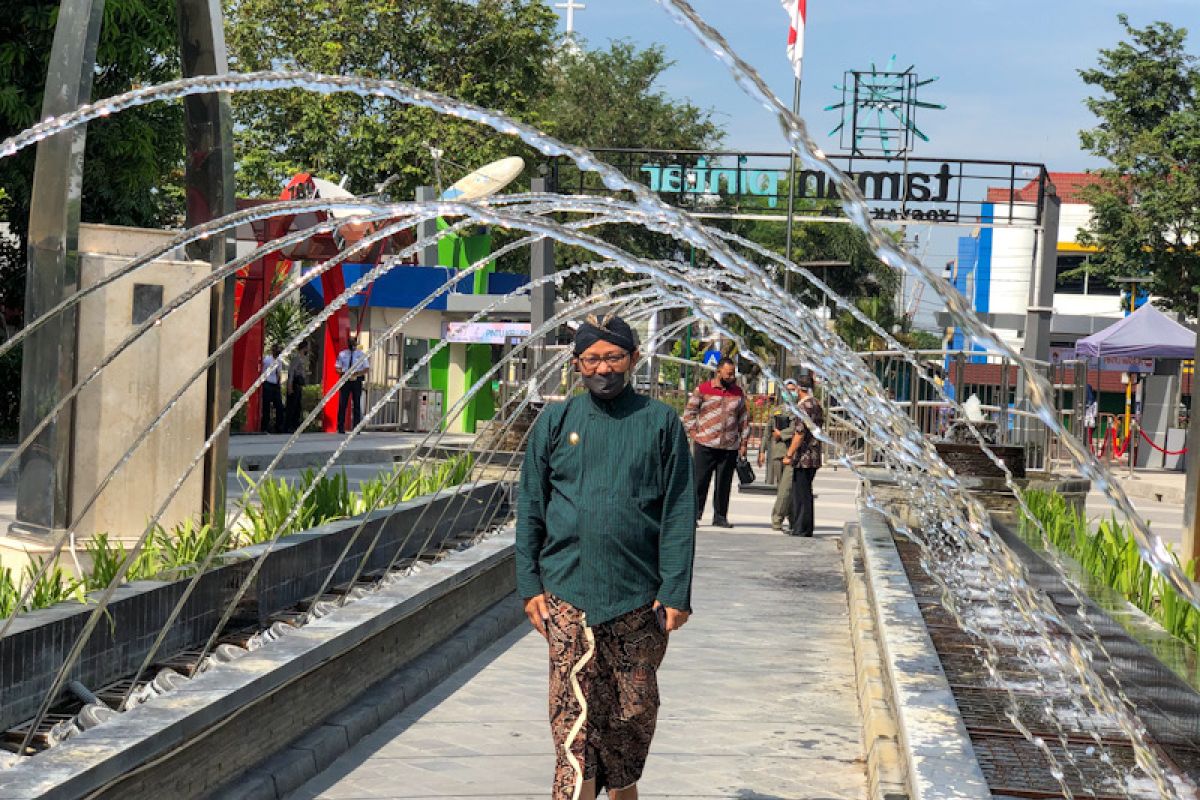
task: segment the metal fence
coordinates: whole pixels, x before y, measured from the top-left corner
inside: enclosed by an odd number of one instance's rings
[[[931,438],[944,437],[953,421],[961,417],[960,405],[973,396],[978,399],[984,419],[995,424],[995,440],[997,444],[1025,446],[1027,468],[1041,470],[1069,457],[1062,442],[1031,409],[1027,384],[1029,377],[1020,366],[1008,358],[985,353],[965,351],[930,350],[916,351],[918,365],[914,366],[899,351],[876,351],[860,353],[869,368],[879,379],[889,399],[906,413],[920,431]],[[1062,425],[1075,436],[1081,436],[1086,392],[1086,362],[1070,360],[1050,363],[1035,361],[1034,366],[1052,387],[1055,412]],[[853,454],[865,461],[873,461],[876,454],[870,448],[881,444],[863,441],[862,450]]]

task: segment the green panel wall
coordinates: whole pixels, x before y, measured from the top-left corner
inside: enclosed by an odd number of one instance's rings
[[[464,411],[464,425],[467,432],[475,433],[477,421],[492,419],[495,413],[494,401],[489,382],[482,387],[467,405]],[[470,388],[485,375],[492,366],[492,353],[490,345],[468,345],[467,352],[466,388]]]
[[[450,354],[448,346],[434,354],[429,363],[429,369],[431,388],[440,391],[445,395],[448,389],[448,378]],[[441,340],[431,339],[428,344],[431,350],[439,345]]]
[[[491,242],[490,229],[480,226],[470,229],[481,233],[465,236],[454,234],[443,237],[438,244],[438,265],[463,270],[491,253]],[[487,294],[488,276],[494,269],[494,264],[490,263],[485,267],[474,274],[473,294]],[[450,226],[441,218],[437,219],[438,230],[447,230]]]

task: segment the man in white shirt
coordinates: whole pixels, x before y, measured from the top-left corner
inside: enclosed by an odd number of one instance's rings
[[[271,346],[270,353],[263,357],[262,366],[265,378],[262,388],[261,419],[260,430],[264,433],[274,432],[279,433],[283,432],[284,422],[284,408],[281,390],[281,383],[282,363],[279,358],[281,349],[277,344]],[[271,409],[273,408],[275,421],[274,428],[270,426]]]
[[[369,361],[366,354],[357,349],[357,341],[355,337],[349,337],[348,346],[339,353],[335,363],[335,369],[339,375],[347,375],[351,377],[339,388],[338,413],[338,432],[345,434],[347,404],[352,403],[352,427],[357,427],[361,420],[361,397],[365,378],[369,370]]]

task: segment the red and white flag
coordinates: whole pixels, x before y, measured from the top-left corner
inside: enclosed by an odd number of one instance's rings
[[[807,0],[780,0],[789,17],[790,23],[787,46],[787,53],[797,79],[801,79],[804,42],[804,31],[806,23],[807,9]]]

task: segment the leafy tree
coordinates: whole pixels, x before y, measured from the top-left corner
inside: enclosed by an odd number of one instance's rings
[[[569,45],[561,48],[549,66],[551,89],[541,113],[543,126],[560,140],[590,148],[689,149],[709,149],[719,146],[724,131],[713,119],[712,113],[684,99],[674,98],[657,88],[661,77],[673,64],[657,44],[643,50],[626,41],[614,41],[605,49],[591,50]],[[667,259],[679,257],[678,244],[669,237],[629,225],[612,225],[588,231],[645,259]],[[594,175],[581,175],[573,166],[560,161],[558,174],[559,192],[600,191],[602,187]],[[594,272],[565,281],[567,294],[589,294],[597,287],[618,279],[619,271]],[[575,248],[558,247],[555,260],[560,269],[594,260],[594,255]]]
[[[1117,17],[1129,39],[1099,53],[1098,67],[1079,71],[1083,81],[1101,92],[1087,101],[1087,106],[1100,120],[1098,127],[1080,132],[1082,147],[1110,163],[1099,171],[1100,183],[1086,190],[1085,197],[1093,205],[1093,218],[1088,229],[1081,232],[1080,242],[1100,248],[1090,265],[1095,272],[1112,277],[1151,276],[1150,291],[1171,308],[1195,314],[1200,286],[1200,254],[1195,247],[1200,231],[1200,94],[1200,72],[1196,56],[1186,51],[1187,31],[1159,21],[1141,29],[1132,27],[1125,15]]]
[[[279,69],[394,79],[531,120],[548,87],[546,64],[551,58],[556,15],[540,0],[406,0],[231,0],[227,11],[232,65],[240,71]],[[303,170],[336,180],[348,175],[350,190],[363,194],[393,175],[395,195],[411,197],[416,187],[436,179],[431,147],[444,151],[447,167],[458,172],[524,149],[514,140],[479,124],[463,122],[387,99],[342,94],[320,95],[296,90],[235,96],[239,191],[249,195],[276,196],[286,179]]]
[[[87,221],[140,226],[156,226],[177,222],[182,212],[183,127],[181,105],[156,104],[127,111],[88,125],[83,185],[82,218]],[[99,99],[127,91],[135,85],[151,85],[179,76],[174,0],[106,0],[91,97]],[[39,117],[59,0],[6,0],[0,20],[0,138],[11,136],[36,122]],[[28,148],[16,156],[0,160],[0,186],[11,201],[0,213],[0,223],[7,223],[15,239],[0,236],[0,309],[11,317],[18,316],[24,305],[25,252],[35,148]]]
[[[673,64],[660,44],[641,50],[628,41],[614,41],[605,49],[589,50],[568,46],[560,49],[550,69],[552,90],[544,105],[543,115],[547,130],[561,140],[591,148],[701,149],[715,147],[723,137],[723,130],[712,120],[712,113],[684,100],[677,99],[656,88],[661,77]]]

